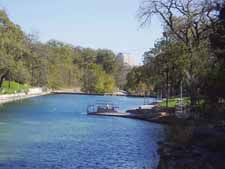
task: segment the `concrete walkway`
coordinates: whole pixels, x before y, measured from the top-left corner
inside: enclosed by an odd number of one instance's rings
[[[4,94],[0,95],[0,104],[2,104],[15,101],[25,99],[39,96],[46,95],[51,93],[50,91],[48,92],[44,92],[41,90],[36,90],[36,91],[32,89],[31,90],[31,91],[27,93],[23,93],[9,94]]]

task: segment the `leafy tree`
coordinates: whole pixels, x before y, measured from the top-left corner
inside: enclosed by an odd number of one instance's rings
[[[75,47],[69,44],[55,40],[51,40],[46,43],[41,43],[35,35],[25,35],[23,31],[9,19],[7,15],[4,11],[0,10],[0,88],[5,79],[15,81],[21,83],[27,83],[33,86],[44,86],[55,89],[60,88],[67,88],[82,87],[85,91],[98,93],[113,92],[116,87],[115,78],[120,73],[116,70],[119,70],[115,61],[115,55],[112,51],[105,49],[96,50],[89,48]]]
[[[223,103],[225,98],[225,45],[224,47],[225,41],[225,2],[222,4],[217,4],[216,6],[218,7],[216,11],[220,11],[217,19],[214,25],[213,26],[214,28],[210,35],[211,61],[210,70],[209,68],[208,75],[205,80],[204,87],[204,93],[207,97],[207,99],[210,103],[212,105],[214,104],[213,108],[216,110],[215,107],[219,107],[214,103]]]
[[[102,65],[104,71],[108,74],[113,74],[115,70],[115,59],[116,59],[115,55],[112,51],[108,50],[103,50],[99,49],[98,51],[97,49],[96,64]]]
[[[146,79],[144,73],[145,75],[143,67],[137,67],[133,68],[128,74],[127,77],[127,82],[125,88],[128,91],[133,94],[145,95],[144,94],[146,93],[147,89],[148,88],[146,83],[145,82]]]
[[[202,51],[202,41],[206,40],[208,35],[208,31],[214,23],[214,6],[212,1],[202,0],[197,1],[191,0],[186,0],[182,1],[178,0],[147,0],[142,3],[140,9],[140,18],[142,21],[142,25],[143,25],[150,21],[150,18],[155,15],[161,18],[165,27],[165,31],[167,32],[166,37],[170,37],[176,41],[185,45],[187,50],[187,54],[189,59],[189,64],[186,70],[186,78],[189,83],[189,91],[191,98],[191,102],[193,106],[196,102],[198,91],[198,87],[196,82],[199,82],[201,78],[200,77],[198,69],[199,63],[202,63],[199,57]]]
[[[53,87],[55,88],[64,87],[69,87],[74,85],[74,79],[78,77],[75,73],[76,66],[73,63],[74,57],[74,51],[72,46],[58,41],[52,40],[47,43],[47,44],[49,48],[51,51],[50,57],[48,59],[49,64],[48,69],[48,76],[49,74],[48,80],[49,78],[48,84]]]
[[[83,91],[90,93],[102,93],[113,92],[115,88],[115,83],[112,77],[106,74],[102,68],[102,67],[96,64],[91,64],[88,68],[84,78],[83,81]]]
[[[23,61],[24,57],[27,52],[27,49],[25,43],[25,37],[19,26],[16,25],[10,21],[7,15],[4,11],[0,10],[0,88],[5,78],[10,78],[14,77],[17,81],[21,82],[25,82],[28,80],[25,78],[17,77],[17,74],[24,74],[28,75],[25,77],[29,77],[27,71],[28,70],[24,67],[24,63]]]

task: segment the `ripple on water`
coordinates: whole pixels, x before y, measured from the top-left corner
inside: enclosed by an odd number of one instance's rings
[[[164,134],[163,127],[157,124],[153,124],[146,122],[136,120],[108,117],[92,117],[84,115],[84,107],[98,100],[107,99],[111,99],[115,102],[119,101],[123,103],[123,109],[143,104],[143,99],[137,98],[115,97],[85,96],[73,95],[51,95],[43,97],[33,98],[20,103],[7,104],[1,111],[0,116],[0,169],[13,169],[11,168],[21,169],[74,169],[140,169],[144,167],[151,168],[156,165],[158,161],[157,148],[157,142],[163,138]],[[53,112],[52,105],[56,106]]]

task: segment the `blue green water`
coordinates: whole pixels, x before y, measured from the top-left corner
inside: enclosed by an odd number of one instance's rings
[[[48,95],[24,100],[2,105],[0,108],[0,169],[140,169],[144,168],[149,169],[154,168],[158,162],[157,148],[158,148],[157,142],[163,139],[164,135],[164,129],[161,125],[137,120],[111,117],[91,116],[86,116],[86,108],[88,104],[94,103],[98,100],[110,100],[119,105],[121,111],[131,108],[139,106],[143,104],[143,98],[114,97],[108,96],[63,95]]]

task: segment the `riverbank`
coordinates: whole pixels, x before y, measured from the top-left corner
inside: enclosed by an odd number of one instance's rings
[[[88,115],[104,116],[107,116],[118,117],[134,119],[146,121],[154,123],[166,124],[170,124],[172,120],[172,118],[171,117],[166,115],[165,113],[164,115],[164,112],[156,114],[153,116],[146,115],[140,114],[141,115],[136,114],[132,114],[124,112],[114,113],[110,112],[107,112],[103,113],[92,113]]]
[[[23,92],[24,93],[8,94],[0,95],[0,104],[2,104],[12,102],[14,101],[26,99],[34,97],[46,95],[51,94],[51,91],[44,91],[40,88],[31,88],[27,93]]]
[[[195,125],[180,124],[180,125],[174,124],[176,125],[172,126],[169,134],[168,139],[159,145],[160,147],[158,152],[160,156],[160,161],[157,169],[224,169],[225,167],[225,122],[218,122],[213,124]]]
[[[88,115],[105,116],[109,116],[126,118],[142,120],[150,122],[165,124],[169,124],[173,123],[175,117],[171,115],[170,111],[173,111],[171,110],[169,111],[164,108],[161,108],[157,105],[146,105],[143,107],[139,107],[141,108],[127,110],[126,112],[100,112],[88,113]]]
[[[119,96],[134,97],[144,97],[142,98],[149,97],[156,98],[156,96],[152,95],[145,96],[141,95],[135,95],[122,93],[118,92],[112,93],[102,93],[104,94],[96,93],[90,93],[82,92],[77,90],[73,91],[75,90],[55,90],[51,92],[54,94],[73,94],[86,95],[90,95],[105,96]]]

